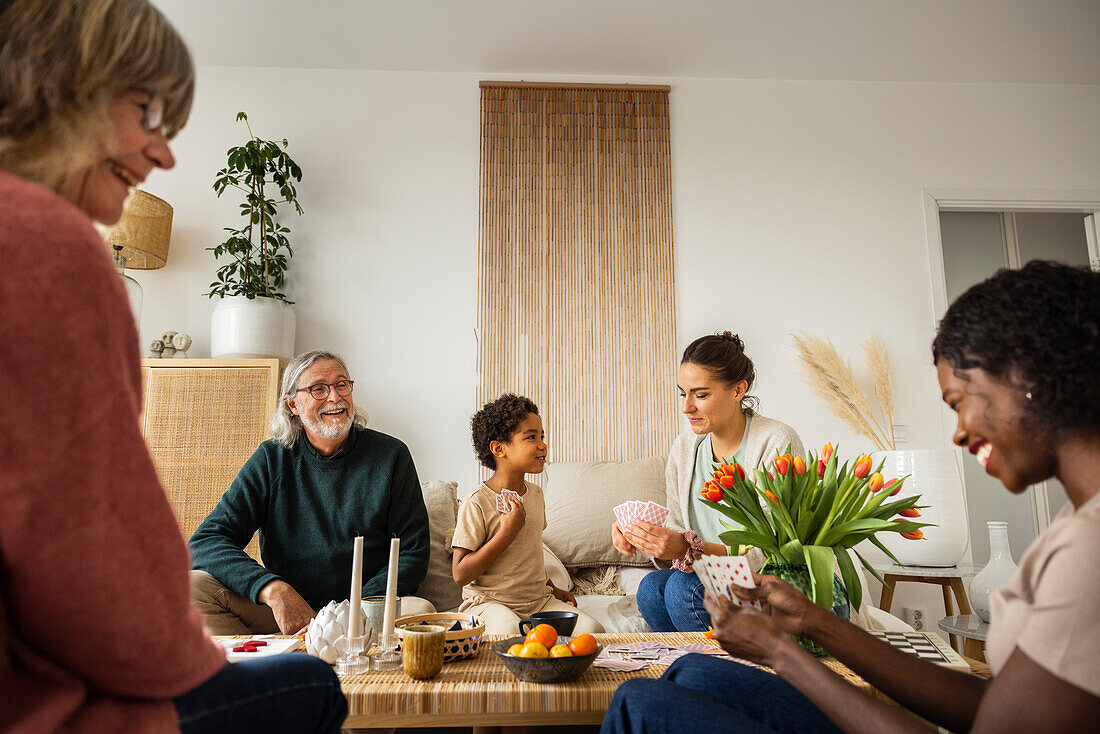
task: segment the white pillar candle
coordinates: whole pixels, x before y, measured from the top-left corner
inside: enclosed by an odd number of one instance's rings
[[[397,593],[398,561],[400,542],[399,538],[391,538],[385,602],[384,616],[382,634],[392,636],[395,632],[394,628]]]
[[[356,536],[354,540],[350,591],[349,596],[349,611],[347,636],[349,641],[361,637],[361,618],[362,610],[361,606],[362,592],[362,560],[363,536]]]

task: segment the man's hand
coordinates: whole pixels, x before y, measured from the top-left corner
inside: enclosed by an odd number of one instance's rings
[[[637,550],[626,538],[617,521],[612,526],[611,531],[611,535],[613,546],[622,554],[628,556],[636,556]]]
[[[559,600],[569,604],[575,607],[577,606],[576,598],[571,592],[556,587],[550,584],[552,595]]]
[[[501,513],[501,531],[511,538],[515,538],[524,525],[526,516],[525,510],[522,502],[512,497],[506,497],[505,500],[507,502],[509,509],[507,513]]]
[[[286,582],[279,580],[274,580],[263,587],[258,596],[259,600],[271,608],[281,633],[285,635],[296,635],[301,633],[306,629],[316,613],[304,599]]]
[[[688,548],[687,542],[681,534],[670,529],[641,520],[637,521],[626,528],[625,539],[634,547],[645,552],[653,558],[665,560],[672,560],[683,557]]]

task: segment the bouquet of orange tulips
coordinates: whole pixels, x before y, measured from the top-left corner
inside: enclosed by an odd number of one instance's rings
[[[786,453],[775,456],[772,467],[752,470],[752,477],[737,463],[721,463],[702,490],[703,501],[737,524],[722,523],[729,529],[718,537],[728,546],[750,545],[760,548],[772,562],[807,567],[811,587],[806,591],[814,602],[830,610],[833,604],[833,572],[835,560],[853,606],[858,611],[862,601],[862,587],[848,551],[853,552],[867,570],[880,580],[884,580],[853,546],[867,539],[898,563],[892,553],[874,537],[879,532],[897,532],[912,540],[924,539],[920,528],[930,524],[916,521],[921,515],[917,495],[894,500],[908,477],[886,480],[881,473],[882,464],[872,471],[871,456],[861,455],[853,462],[840,464],[831,444],[826,444],[819,456],[810,451],[808,460]]]

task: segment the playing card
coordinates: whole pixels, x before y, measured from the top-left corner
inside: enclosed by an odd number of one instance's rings
[[[641,508],[637,518],[658,526],[662,526],[670,511],[658,503],[652,502],[646,502]]]
[[[756,601],[744,601],[733,594],[732,587],[755,588],[748,562],[744,556],[703,556],[693,567],[709,592],[717,598],[724,598],[739,607],[750,606],[761,610],[761,604]],[[703,573],[698,573],[701,565]]]
[[[644,669],[649,666],[647,662],[629,660],[607,657],[609,658],[598,658],[593,662],[593,666],[605,668],[618,671],[635,671]]]

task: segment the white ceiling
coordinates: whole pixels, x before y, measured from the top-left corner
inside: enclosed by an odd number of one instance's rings
[[[1100,84],[1100,0],[633,0],[153,0],[180,29],[200,65],[464,72],[484,74],[626,77],[700,77],[833,80]]]

